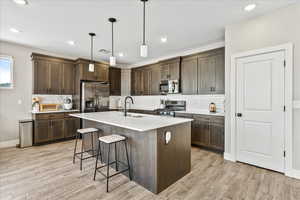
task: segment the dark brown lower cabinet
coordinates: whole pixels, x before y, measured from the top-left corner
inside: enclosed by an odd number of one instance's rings
[[[80,119],[71,117],[66,114],[38,114],[33,116],[34,122],[34,139],[33,143],[36,144],[40,144],[54,141],[62,139],[66,139],[74,137],[78,128],[80,128]]]
[[[199,115],[185,114],[176,114],[176,117],[191,118],[195,119],[192,123],[191,138],[191,142],[192,144],[197,146],[204,147],[221,152],[224,152],[224,117],[220,116]]]
[[[55,140],[64,138],[64,119],[55,119],[50,121],[51,123],[52,139]]]
[[[67,138],[71,138],[75,136],[76,134],[77,129],[81,128],[80,127],[80,119],[76,118],[68,118],[64,120],[64,137]]]
[[[51,134],[50,125],[50,121],[48,120],[35,120],[34,125],[34,143],[41,143],[50,141],[52,139]]]

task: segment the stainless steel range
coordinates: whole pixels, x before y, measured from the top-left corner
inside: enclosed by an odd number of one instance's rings
[[[178,111],[185,111],[186,109],[186,101],[179,101],[171,100],[167,100],[163,102],[165,103],[164,104],[165,108],[161,109],[157,109],[156,111],[158,115],[170,116],[175,117],[175,112]]]

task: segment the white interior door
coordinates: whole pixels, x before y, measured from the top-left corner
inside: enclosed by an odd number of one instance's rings
[[[246,57],[237,59],[237,92],[236,98],[237,106],[236,124],[237,142],[237,160],[243,162],[280,172],[284,172],[284,116],[284,67],[285,51],[274,52]],[[241,116],[238,116],[240,112]]]

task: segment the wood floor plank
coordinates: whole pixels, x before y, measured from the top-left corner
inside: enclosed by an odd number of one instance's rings
[[[224,160],[221,155],[193,147],[192,148],[192,161],[191,165],[192,169],[190,173],[156,196],[123,175],[118,175],[112,178],[109,185],[110,193],[106,193],[106,180],[98,173],[96,181],[92,181],[95,159],[84,160],[83,164],[83,170],[79,171],[79,160],[74,165],[72,162],[72,154],[74,145],[74,141],[67,141],[59,143],[27,148],[23,149],[13,148],[0,149],[0,200],[79,200],[83,199],[88,200],[172,200],[282,200],[300,200],[300,181],[295,179],[289,178],[279,173],[240,163],[234,163]]]

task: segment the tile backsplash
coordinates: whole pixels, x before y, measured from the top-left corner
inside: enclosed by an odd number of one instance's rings
[[[45,95],[33,94],[32,97],[32,99],[36,97],[38,97],[40,100],[40,104],[60,104],[62,105],[64,100],[64,98],[68,97],[72,99],[72,95]],[[60,107],[62,110],[62,106]]]
[[[134,104],[130,104],[129,108],[134,109],[138,109],[153,110],[159,108],[161,99],[166,100],[185,100],[186,102],[186,110],[208,110],[210,102],[214,102],[216,104],[218,113],[219,112],[224,112],[224,106],[225,96],[223,95],[185,95],[178,94],[174,95],[170,95],[164,96],[166,95],[150,96],[133,96],[134,102]],[[123,107],[124,103],[123,103],[125,96],[111,96],[110,99],[110,108],[113,109],[119,108],[120,106]],[[120,103],[118,102],[121,101]]]

